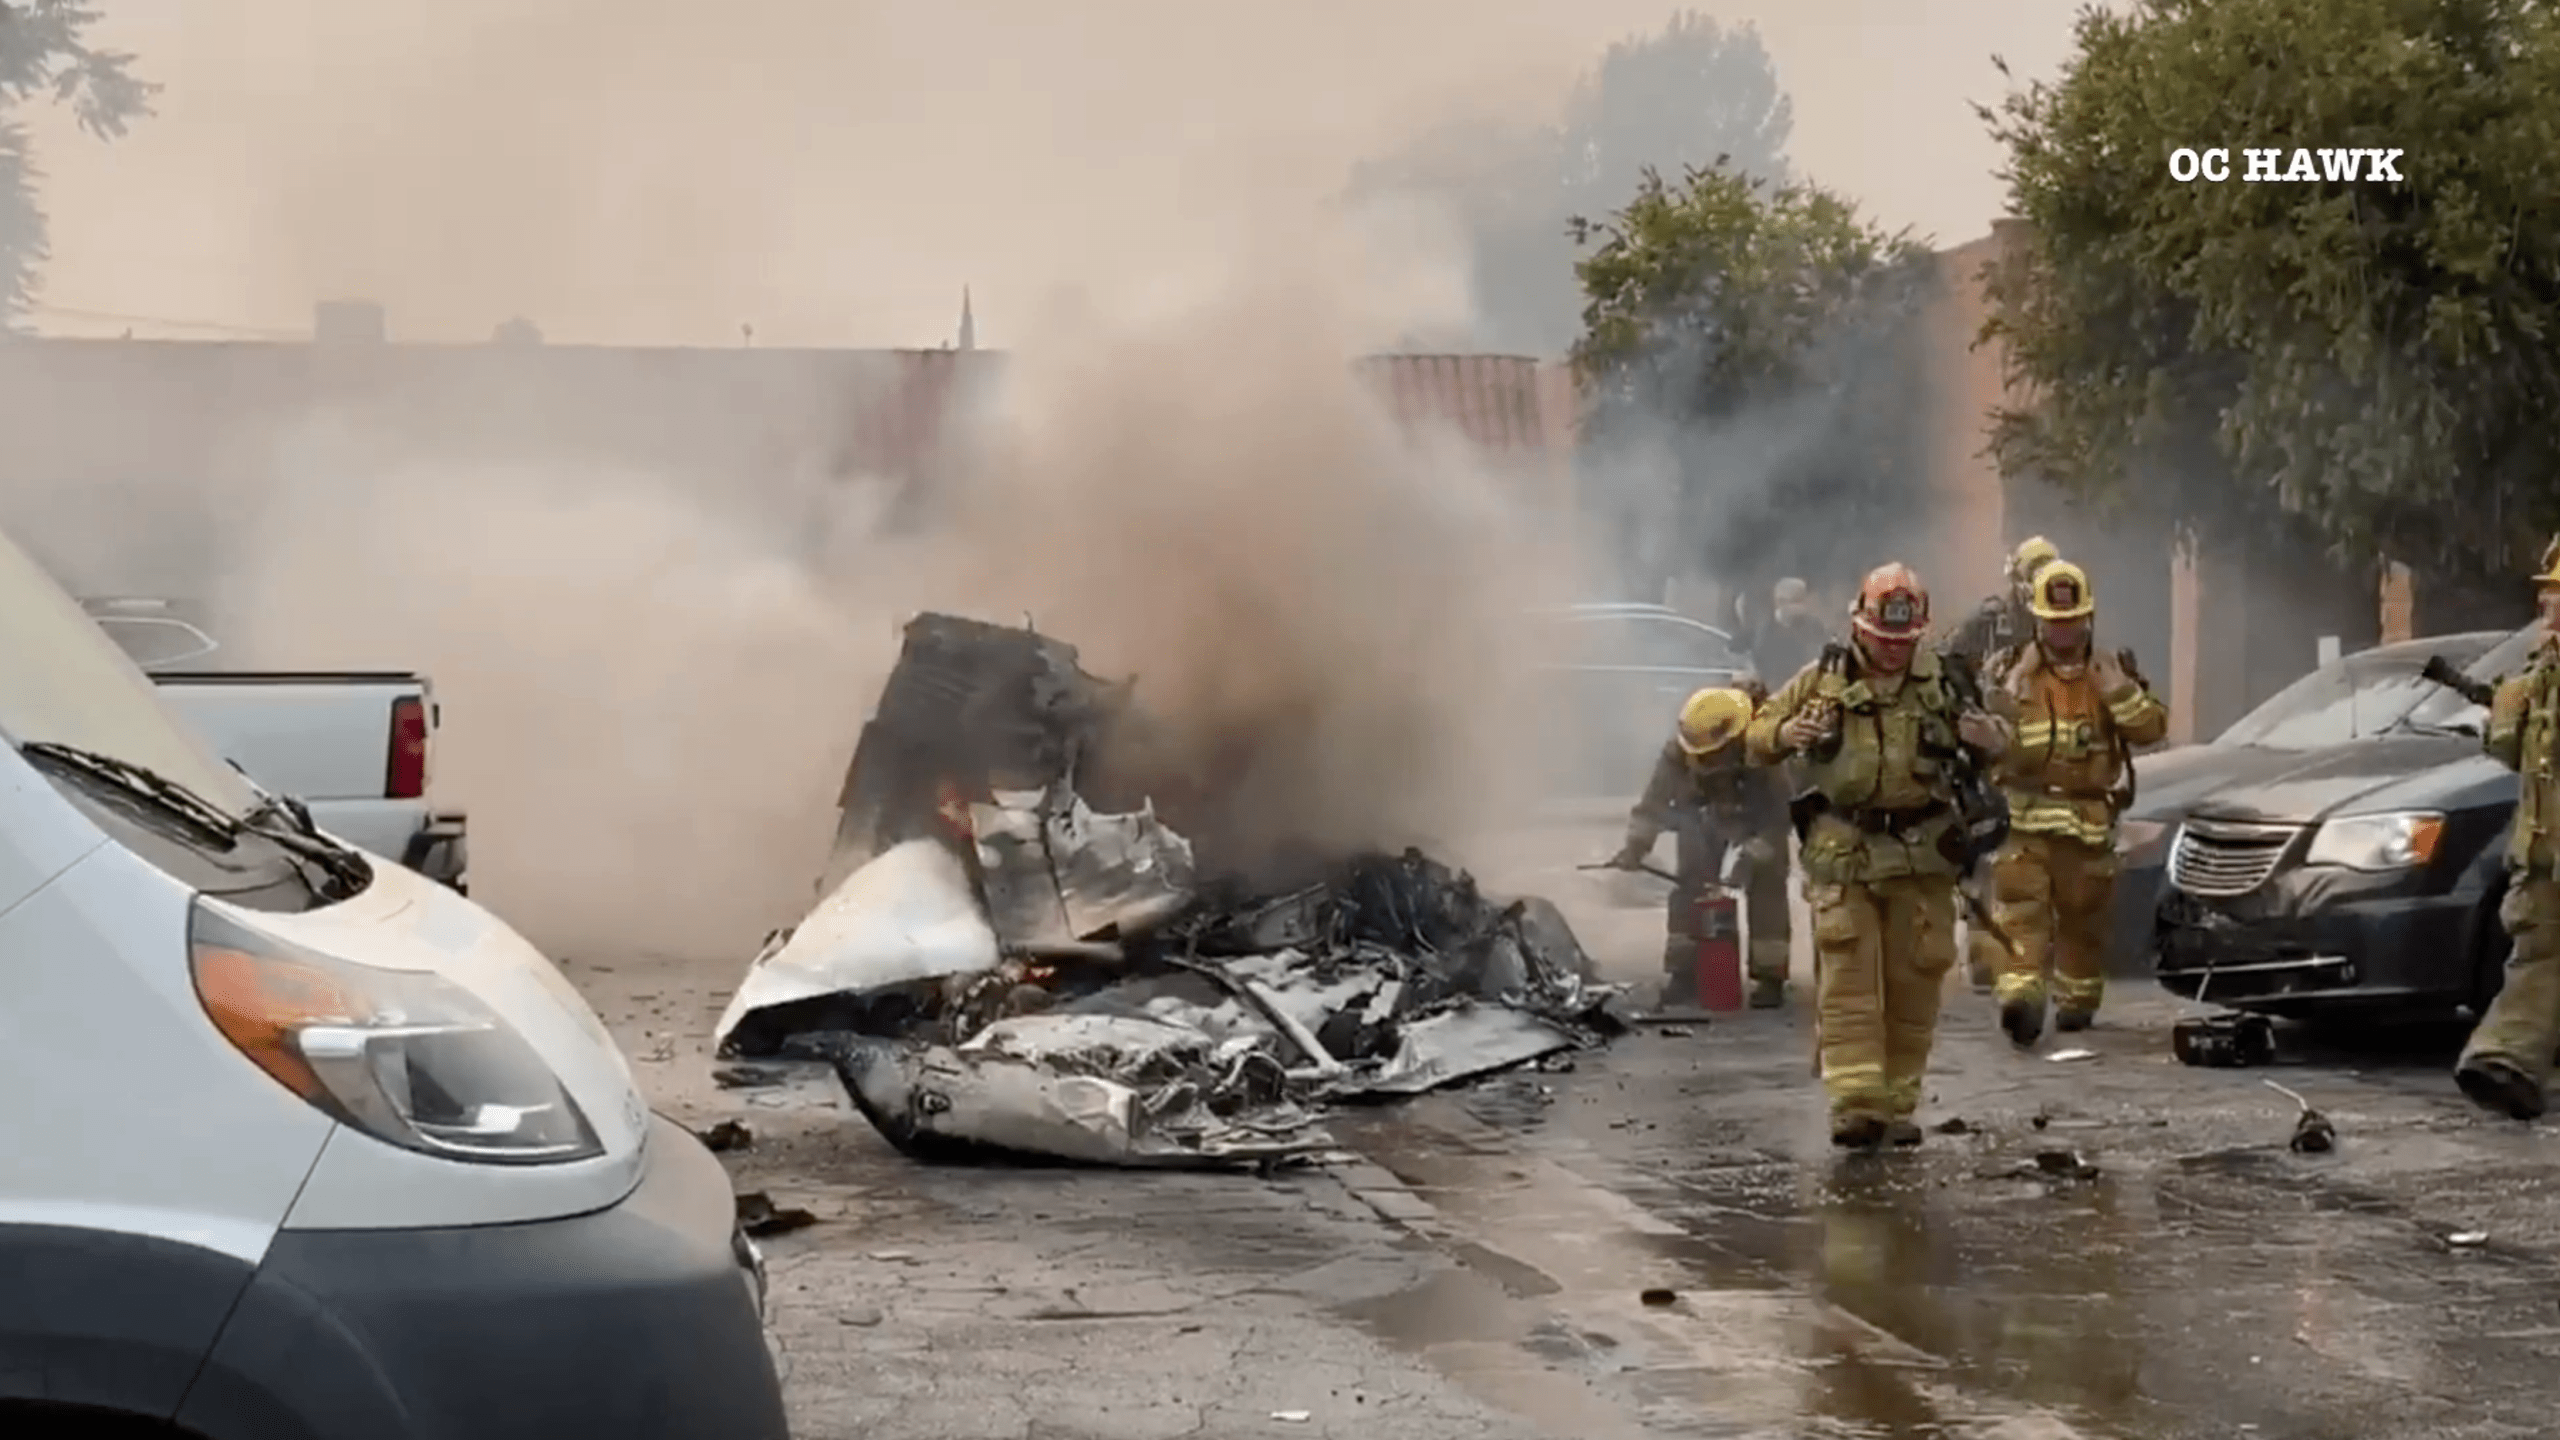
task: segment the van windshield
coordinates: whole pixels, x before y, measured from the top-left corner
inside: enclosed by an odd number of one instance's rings
[[[217,759],[164,708],[152,684],[81,607],[10,538],[0,533],[0,733],[16,746],[42,741],[88,751],[147,768],[187,788],[234,817],[255,808],[260,797],[239,773]]]

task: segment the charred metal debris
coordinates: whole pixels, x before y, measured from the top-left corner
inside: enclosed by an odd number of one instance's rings
[[[1355,856],[1307,869],[1298,883],[1268,887],[1201,873],[1190,842],[1143,800],[1112,811],[1092,803],[1143,775],[1147,720],[1132,702],[1134,682],[1106,683],[1082,671],[1074,649],[1038,632],[931,613],[914,620],[840,794],[841,823],[821,902],[799,925],[768,937],[717,1028],[722,1059],[800,1058],[830,1063],[859,1111],[901,1152],[924,1162],[1065,1163],[1144,1167],[1262,1164],[1311,1156],[1333,1146],[1318,1120],[1325,1105],[1408,1096],[1605,1042],[1626,1029],[1563,915],[1544,900],[1488,898],[1470,876],[1415,851]]]

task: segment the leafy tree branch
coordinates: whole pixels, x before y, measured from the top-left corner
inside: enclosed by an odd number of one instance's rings
[[[1927,247],[1907,233],[1889,234],[1860,216],[1853,203],[1814,184],[1776,184],[1721,164],[1688,170],[1676,185],[1647,170],[1632,201],[1605,222],[1577,221],[1578,239],[1595,245],[1576,270],[1586,297],[1582,335],[1571,356],[1595,401],[1587,438],[1598,453],[1595,475],[1625,474],[1631,453],[1653,451],[1652,473],[1675,491],[1670,522],[1688,565],[1725,578],[1756,579],[1775,567],[1832,574],[1874,563],[1873,536],[1918,514],[1926,492],[1926,437],[1930,407],[1916,325],[1934,288],[1937,267]]]
[[[2442,573],[2514,570],[2560,521],[2560,434],[2547,420],[2560,393],[2560,212],[2549,203],[2560,169],[2560,11],[2529,0],[2143,0],[2081,14],[2074,57],[2059,80],[2020,88],[1983,117],[2008,150],[2012,210],[2031,223],[2023,255],[1990,273],[1990,324],[2030,402],[1999,416],[1994,447],[2003,464],[2103,498],[2154,500],[2195,525],[2297,525],[2352,560],[2399,559]],[[2240,148],[2399,150],[2406,181],[2246,182]],[[2231,147],[2231,181],[2179,183],[2169,170],[2176,149]]]
[[[83,132],[105,141],[122,137],[132,121],[147,116],[159,85],[135,77],[133,55],[92,45],[87,39],[101,12],[77,0],[0,0],[0,331],[14,330],[33,300],[41,264],[50,257],[47,217],[36,194],[42,173],[34,158],[31,138],[20,116],[29,101],[44,101],[69,108]]]

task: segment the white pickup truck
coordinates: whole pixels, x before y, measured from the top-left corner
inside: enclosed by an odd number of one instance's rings
[[[268,792],[301,801],[321,831],[467,893],[466,821],[462,811],[433,805],[429,795],[432,744],[442,716],[427,678],[413,673],[232,671],[198,666],[220,646],[173,601],[119,598],[83,600],[84,608],[160,687],[164,701],[216,751]]]

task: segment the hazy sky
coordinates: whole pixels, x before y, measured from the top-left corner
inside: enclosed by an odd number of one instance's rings
[[[112,146],[46,128],[55,247],[42,323],[62,333],[117,333],[125,324],[69,311],[301,331],[315,298],[361,294],[385,301],[398,339],[478,339],[511,314],[529,315],[555,340],[735,344],[745,323],[763,344],[935,345],[951,337],[961,286],[974,288],[982,344],[1006,345],[1008,321],[1062,303],[1126,307],[1185,270],[1233,251],[1238,231],[1317,212],[1354,160],[1457,108],[1547,107],[1612,38],[1658,27],[1677,6],[1662,0],[1084,0],[694,0],[109,0],[110,36],[166,86],[158,116]],[[1813,177],[1862,199],[1878,218],[1956,243],[1982,233],[2000,205],[1999,157],[1966,102],[1997,98],[1996,50],[2025,76],[2049,75],[2067,50],[2074,5],[2061,0],[1770,0],[1699,8],[1760,25],[1797,107],[1793,157]]]

